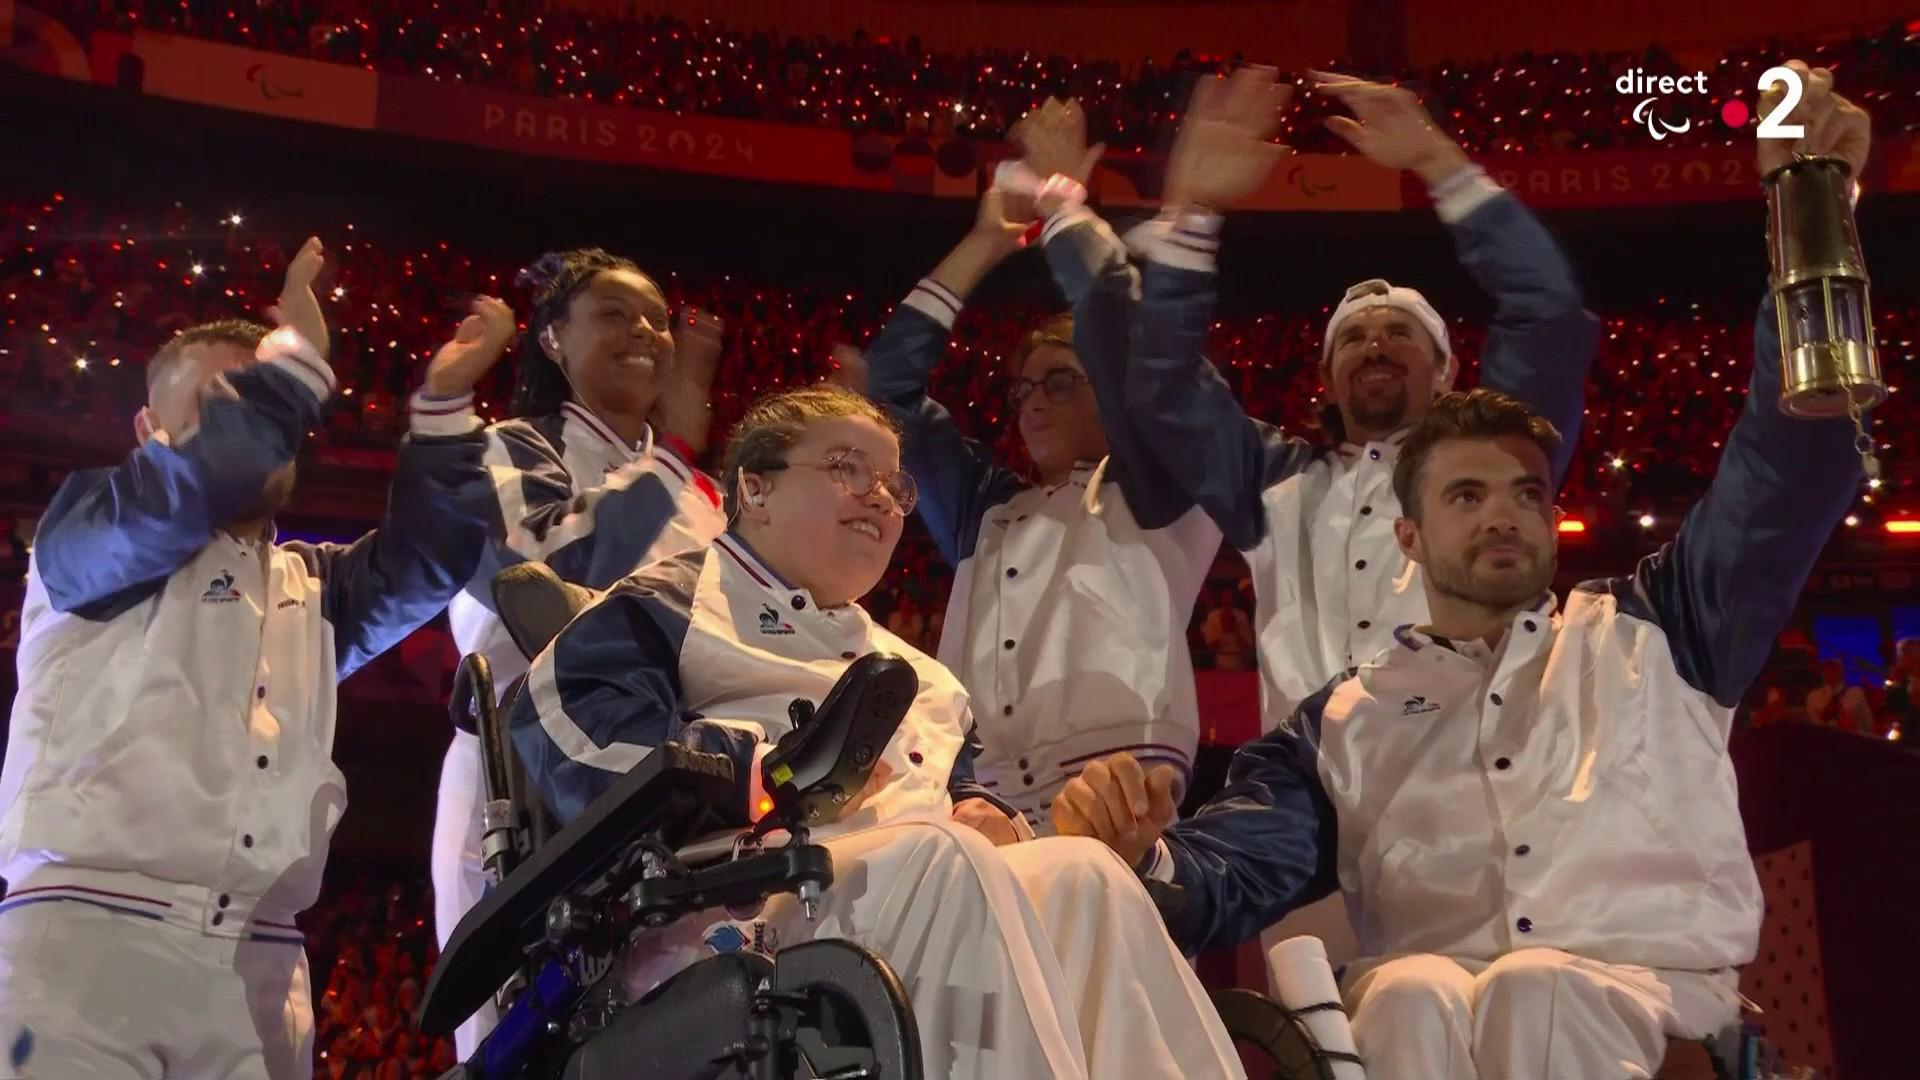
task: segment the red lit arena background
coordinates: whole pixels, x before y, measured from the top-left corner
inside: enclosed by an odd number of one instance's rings
[[[465,3],[0,3],[0,209],[0,621],[7,700],[32,525],[64,475],[126,453],[146,355],[172,330],[218,315],[260,311],[298,239],[319,232],[337,255],[325,287],[346,395],[312,439],[283,535],[349,538],[377,519],[409,383],[452,324],[452,297],[490,291],[525,307],[511,274],[541,250],[588,241],[633,254],[681,302],[714,310],[728,325],[714,412],[719,432],[762,390],[821,376],[834,342],[862,340],[964,227],[1018,116],[1048,92],[1076,93],[1108,150],[1089,186],[1118,225],[1157,208],[1163,159],[1191,81],[1243,61],[1347,71],[1411,84],[1473,156],[1547,218],[1574,257],[1605,331],[1565,505],[1560,583],[1618,570],[1667,539],[1708,478],[1740,400],[1765,257],[1750,121],[1760,72],[1791,55],[1829,64],[1876,121],[1859,220],[1874,279],[1875,334],[1894,395],[1875,428],[1886,473],[1834,538],[1741,721],[1734,745],[1751,845],[1770,906],[1761,954],[1742,982],[1788,1060],[1848,1079],[1904,1075],[1920,950],[1920,813],[1910,672],[1897,664],[1896,642],[1920,635],[1920,491],[1912,433],[1920,414],[1920,13],[1905,3],[1690,5],[1634,0],[1593,7],[1511,2],[853,2]],[[435,1077],[449,1051],[409,1027],[433,954],[424,861],[454,648],[440,620],[343,685],[338,758],[353,792],[322,905],[309,915],[324,1076]],[[1418,183],[1353,156],[1322,127],[1328,104],[1305,94],[1292,104],[1281,136],[1297,151],[1229,224],[1212,354],[1251,412],[1309,432],[1318,424],[1318,333],[1341,288],[1370,275],[1416,284],[1435,299],[1471,369],[1486,305],[1463,284]],[[1217,784],[1232,748],[1258,730],[1258,680],[1234,613],[1251,610],[1245,564],[1222,552],[1191,627],[1207,743],[1198,782]],[[1031,268],[992,284],[966,314],[933,391],[1005,455],[1016,456],[999,360],[1053,299]],[[869,607],[905,637],[935,642],[951,574],[916,528]],[[1820,659],[1837,659],[1870,702],[1872,723],[1835,725],[1803,708]],[[1210,981],[1259,983],[1257,954],[1205,957]],[[1698,74],[1703,85],[1645,92],[1637,79]],[[502,375],[482,387],[483,411],[498,418],[508,389]]]

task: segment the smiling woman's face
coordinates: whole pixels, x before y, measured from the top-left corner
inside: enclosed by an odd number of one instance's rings
[[[648,277],[631,269],[601,270],[571,298],[564,318],[554,323],[554,338],[560,354],[556,357],[584,404],[599,410],[631,415],[647,414],[671,374],[674,351],[668,306],[659,289]]]
[[[810,593],[822,607],[853,602],[872,590],[884,575],[903,530],[903,513],[883,484],[863,496],[851,495],[841,477],[842,462],[881,477],[900,469],[899,442],[890,430],[866,415],[848,415],[814,420],[782,456],[787,467],[742,478],[751,496],[742,518],[742,533],[771,568]]]

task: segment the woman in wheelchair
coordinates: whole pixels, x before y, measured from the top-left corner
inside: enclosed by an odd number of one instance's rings
[[[666,429],[704,427],[705,366],[693,358],[683,366],[702,370],[683,380],[679,358],[690,337],[718,350],[710,317],[693,326],[683,320],[677,342],[662,291],[630,261],[595,248],[547,253],[519,276],[533,291],[534,306],[520,356],[510,417],[487,428],[486,465],[494,482],[499,536],[472,582],[448,607],[451,626],[460,652],[486,656],[501,691],[524,671],[525,660],[494,612],[489,585],[498,570],[522,560],[544,561],[564,580],[600,590],[647,562],[706,545],[725,527],[716,489],[693,465],[692,449],[666,432],[656,434],[648,419],[662,413]],[[455,926],[486,889],[481,864],[481,753],[475,732],[456,729],[443,761],[431,861],[437,935],[443,949]],[[475,363],[491,362],[509,347],[516,329],[513,311],[500,300],[482,296],[443,353],[456,352]],[[461,1025],[455,1041],[463,1058],[495,1020],[489,1007]],[[686,425],[675,421],[684,413],[697,418]]]
[[[724,485],[732,527],[709,548],[657,563],[621,581],[575,618],[535,660],[509,719],[516,755],[563,823],[664,742],[724,754],[733,760],[737,787],[722,817],[743,826],[760,800],[758,761],[792,725],[787,707],[796,697],[819,702],[854,659],[879,650],[907,657],[918,677],[919,691],[865,788],[836,822],[812,830],[833,854],[835,882],[811,921],[793,896],[775,895],[752,920],[737,921],[722,910],[679,921],[635,945],[623,963],[628,992],[636,996],[689,964],[730,947],[783,948],[815,937],[852,939],[890,961],[909,991],[927,1075],[962,1077],[1236,1077],[1244,1074],[1227,1035],[1136,876],[1104,847],[1085,838],[1028,840],[1015,813],[975,779],[968,697],[948,670],[874,623],[856,601],[881,580],[917,492],[900,468],[898,437],[889,420],[865,398],[823,386],[775,394],[750,408],[728,446]]]

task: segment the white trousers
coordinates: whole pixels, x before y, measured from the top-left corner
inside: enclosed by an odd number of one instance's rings
[[[1347,976],[1346,1002],[1368,1080],[1615,1080],[1653,1077],[1660,1067],[1669,1037],[1701,1038],[1718,1033],[1737,1016],[1739,1005],[1731,973],[1678,972],[1604,963],[1552,949],[1538,948],[1513,952],[1490,963],[1428,954],[1409,955],[1357,965]]]
[[[436,938],[442,950],[462,917],[483,898],[486,883],[481,863],[482,817],[485,795],[479,736],[456,729],[444,757],[437,798],[437,808],[430,855],[430,871],[433,888]],[[498,1011],[490,1001],[458,1027],[454,1037],[459,1060],[466,1061],[498,1020]]]
[[[828,840],[836,875],[813,924],[806,921],[792,896],[774,897],[754,923],[736,924],[720,909],[686,918],[634,951],[626,976],[635,995],[717,949],[710,941],[762,938],[773,949],[822,936],[854,940],[885,958],[908,987],[929,1078],[1239,1078],[1245,1076],[1235,1050],[1198,981],[1164,931],[1161,920],[1135,875],[1105,846],[1086,838],[1046,838],[997,849],[972,829],[945,820],[892,824]]]
[[[23,904],[0,913],[0,1077],[58,1080],[307,1080],[313,1072],[313,1024],[307,963],[300,945],[209,936],[187,929],[70,900]]]

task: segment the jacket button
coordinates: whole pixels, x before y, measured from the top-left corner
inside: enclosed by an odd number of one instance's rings
[[[1014,714],[1014,705],[1008,704],[1003,706],[1003,715],[1010,716]]]
[[[220,926],[224,921],[224,914],[216,912],[212,917],[210,921],[212,926]]]
[[[1362,630],[1370,629],[1372,621],[1363,619],[1357,623],[1357,627]]]
[[[1017,568],[1009,567],[1006,571],[1005,576],[1010,579],[1017,577],[1018,573]]]
[[[1533,924],[1530,918],[1522,917],[1517,920],[1516,925],[1517,929],[1523,933],[1530,933],[1533,928]]]
[[[1003,647],[1007,650],[1011,650],[1015,647],[1015,643],[1014,639],[1006,639],[1003,644]]]
[[[1369,449],[1369,459],[1378,461],[1381,457],[1381,452],[1377,449]]]
[[[256,758],[256,765],[259,769],[264,770],[269,767],[269,758],[265,755],[261,755]]]
[[[230,896],[227,894],[222,894],[218,899],[217,903],[219,908],[226,909],[230,904]]]
[[[1528,619],[1523,622],[1523,628],[1531,633],[1537,629],[1535,621],[1531,619]]]
[[[1515,847],[1515,855],[1523,857],[1530,853],[1530,845],[1522,844]]]
[[[1023,775],[1023,783],[1030,786],[1035,782],[1035,777],[1030,773]]]
[[[1367,562],[1364,558],[1356,561],[1355,565],[1355,569],[1359,570],[1363,570],[1367,567]]]
[[[1510,768],[1511,762],[1509,758],[1503,756],[1496,759],[1494,764],[1498,770],[1506,770]]]
[[[243,846],[247,848],[252,848],[255,842],[252,834],[245,834],[242,839]]]
[[[919,751],[911,751],[908,756],[911,763],[917,766],[923,763],[923,754]]]
[[[257,699],[264,700],[267,694],[266,686],[262,685],[257,687],[256,694]]]
[[[852,651],[846,651],[841,653],[841,658],[844,660],[853,660],[857,658],[857,654]]]
[[[1021,758],[1018,763],[1019,767],[1025,770],[1030,768],[1030,761],[1026,758]]]
[[[1496,706],[1500,706],[1503,705],[1503,699],[1499,693],[1492,693],[1489,697],[1492,704]]]
[[[1369,505],[1363,505],[1360,509],[1360,513],[1364,516],[1371,515],[1372,511],[1372,507]]]
[[[804,598],[799,596],[792,597],[791,603],[794,610],[799,611],[806,609],[806,602]]]

